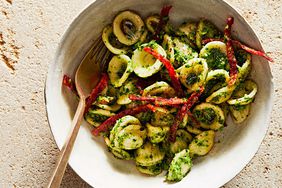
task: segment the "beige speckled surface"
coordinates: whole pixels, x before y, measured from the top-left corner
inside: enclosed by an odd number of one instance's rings
[[[5,187],[45,187],[53,170],[58,151],[50,131],[45,113],[44,98],[44,82],[48,66],[54,54],[61,37],[71,22],[92,0],[55,0],[51,1],[41,0],[0,0],[0,6],[0,107],[0,188]],[[275,63],[271,65],[275,83],[275,103],[268,132],[257,154],[245,169],[225,186],[226,188],[241,187],[282,187],[282,101],[282,78],[281,74],[282,44],[282,0],[255,1],[243,0],[228,0],[249,22],[261,40],[265,50],[275,59]],[[89,187],[69,167],[62,182],[62,187]]]

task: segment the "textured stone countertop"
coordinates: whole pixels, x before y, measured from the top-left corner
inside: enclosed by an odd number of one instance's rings
[[[53,0],[49,1],[43,0],[0,0],[0,7],[0,109],[0,187],[45,187],[52,172],[59,151],[52,137],[47,121],[44,102],[44,83],[48,66],[54,55],[57,46],[64,32],[75,17],[93,1],[91,0]],[[223,187],[229,188],[240,187],[282,187],[282,91],[281,61],[282,57],[282,0],[267,0],[263,1],[257,0],[228,0],[249,22],[258,35],[265,49],[275,60],[271,67],[275,83],[275,103],[268,132],[258,152],[246,168],[232,180]],[[68,167],[61,187],[90,187]]]

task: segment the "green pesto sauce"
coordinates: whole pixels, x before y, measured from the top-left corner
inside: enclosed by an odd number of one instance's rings
[[[162,165],[163,164],[159,163],[158,164],[150,166],[144,166],[138,165],[138,169],[141,169],[143,173],[145,173],[151,175],[156,175],[160,173],[161,173],[162,169]]]
[[[208,54],[204,57],[206,60],[209,68],[212,69],[225,69],[225,67],[228,63],[228,60],[226,55],[219,50],[221,49],[213,48],[211,49],[210,49]]]
[[[173,154],[177,153],[183,150],[183,149],[187,149],[188,147],[187,143],[182,139],[177,138],[175,142],[170,144],[170,152]]]
[[[130,139],[131,140],[130,144],[131,143],[130,147],[135,148],[140,144],[140,139],[138,143],[137,140],[134,138],[133,140],[132,137],[133,135],[128,133],[124,133],[123,135],[118,137],[117,139],[119,146],[123,146],[126,139]]]
[[[152,113],[150,112],[143,112],[137,115],[139,120],[142,122],[140,123],[145,123],[150,121],[152,117]]]
[[[242,111],[242,110],[246,109],[246,105],[233,105],[232,108],[233,106],[234,110],[238,111]]]
[[[117,140],[119,144],[119,145],[123,145],[124,140],[130,136],[130,135],[131,134],[126,133],[122,134],[122,136],[119,136]]]
[[[248,53],[243,50],[235,50],[235,55],[237,62],[238,65],[241,66],[244,64],[247,59],[247,57]]]
[[[166,136],[165,132],[158,132],[156,133],[152,136],[147,138],[153,143],[158,143],[164,140],[165,136]]]
[[[127,67],[127,64],[123,63],[123,65],[122,63],[118,71],[117,72],[118,77],[121,78],[125,72]]]
[[[146,46],[150,47],[154,49],[158,48],[158,45],[156,41],[153,40],[149,42]],[[143,47],[145,47],[144,45]]]
[[[206,81],[205,89],[204,93],[201,95],[205,98],[209,96],[216,90],[217,90],[217,87],[214,86],[217,86],[219,85],[220,87],[220,88],[224,86],[220,85],[218,84],[223,84],[227,82],[225,82],[225,77],[222,75],[216,75],[214,79],[212,79],[207,82]]]
[[[160,117],[159,120],[160,121],[167,122],[168,124],[172,124],[174,120],[173,116],[168,115],[164,115]]]
[[[202,38],[202,39],[209,38],[218,38],[222,37],[222,35],[216,27],[216,26],[207,20],[203,20],[203,27],[201,32]]]
[[[199,77],[194,73],[192,73],[188,75],[186,79],[186,83],[189,85],[191,85],[199,81]]]
[[[113,153],[114,157],[118,159],[122,159],[123,161],[123,159],[127,160],[131,159],[133,154],[128,150],[126,151],[121,149],[113,148],[109,147],[108,149]]]
[[[225,98],[228,94],[227,92],[222,92],[216,96],[212,99],[212,102],[216,102],[220,100],[221,98]]]
[[[192,48],[188,50],[192,52],[186,54],[182,52],[182,51],[177,48],[176,49],[175,47],[174,52],[175,59],[178,63],[175,68],[177,68],[186,63],[191,59],[195,58],[197,55],[198,54],[194,52],[193,53]]]
[[[154,173],[152,174],[158,174],[161,170],[162,172],[162,166],[160,162],[159,164],[152,166],[153,167],[149,169]]]
[[[203,140],[195,139],[195,142],[198,146],[203,147],[208,147],[209,146],[208,141],[209,140]]]
[[[87,113],[86,116],[90,117],[93,121],[98,122],[102,122],[108,119],[110,117],[100,114],[91,113],[91,111]]]
[[[195,116],[199,121],[209,125],[210,124],[212,124],[217,116],[214,110],[210,108],[206,108],[201,110],[196,110],[195,112]]]
[[[189,155],[189,152],[181,151],[183,152],[181,152],[175,155],[183,154],[178,159],[174,158],[170,165],[168,172],[168,174],[166,178],[166,180],[171,181],[179,181],[183,179],[187,174],[190,170],[192,166],[192,161]],[[184,170],[183,166],[186,166],[185,170]],[[183,153],[184,152],[186,153]]]
[[[133,84],[135,83],[129,83],[127,84],[123,87],[120,88],[119,94],[121,95],[130,94],[134,94],[138,92],[138,88]]]

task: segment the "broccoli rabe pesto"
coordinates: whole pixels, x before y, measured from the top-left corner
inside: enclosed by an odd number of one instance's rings
[[[205,108],[205,109],[200,110],[202,111],[198,110],[195,110],[194,114],[197,119],[202,122],[207,124],[211,124],[215,119],[216,117],[216,113],[213,109],[209,108]]]
[[[225,54],[218,49],[216,48],[211,48],[213,49],[209,49],[209,53],[207,53],[204,57],[207,61],[209,68],[214,69],[225,69],[226,65],[227,67],[228,61],[226,55],[227,54]]]
[[[212,23],[205,19],[183,23],[178,27],[170,23],[167,16],[164,21],[160,15],[150,15],[144,19],[135,12],[126,10],[121,12],[115,17],[113,23],[103,28],[102,37],[105,46],[113,55],[105,68],[108,78],[102,91],[98,87],[99,93],[88,112],[84,116],[87,122],[97,128],[92,131],[103,130],[105,143],[112,155],[118,159],[125,160],[133,160],[138,171],[151,176],[155,176],[165,171],[166,175],[166,181],[171,182],[181,181],[190,171],[194,159],[208,154],[213,148],[216,133],[222,134],[221,130],[227,125],[226,119],[230,113],[233,122],[238,123],[245,121],[249,114],[252,103],[258,90],[256,83],[249,78],[251,70],[251,55],[244,50],[234,47],[234,53],[238,63],[236,80],[231,85],[233,68],[226,54],[230,55],[225,41],[223,32]]]
[[[186,83],[190,85],[191,85],[199,81],[199,79],[195,73],[193,73],[189,75],[186,79]]]
[[[102,122],[109,118],[110,117],[105,115],[99,114],[94,114],[88,113],[88,117],[89,116],[94,119],[98,122]]]
[[[190,170],[192,166],[192,161],[189,154],[189,150],[187,149],[185,149],[180,152],[176,154],[175,155],[172,161],[168,170],[168,175],[167,173],[166,180],[169,181],[179,181],[183,179]]]

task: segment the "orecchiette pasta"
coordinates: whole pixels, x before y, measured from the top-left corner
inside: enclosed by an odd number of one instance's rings
[[[142,146],[143,142],[146,137],[146,129],[143,128],[139,120],[136,118],[132,116],[125,116],[119,120],[115,125],[110,133],[110,141],[113,146],[113,147],[122,149],[131,150],[136,149]]]
[[[197,89],[203,85],[204,85],[208,71],[208,67],[205,59],[199,58],[195,58],[190,60],[180,68],[180,80],[182,84],[186,87],[188,92],[192,92],[197,90]]]
[[[216,132],[221,130],[228,124],[227,119],[230,113],[234,123],[241,123],[246,120],[250,112],[251,104],[254,100],[258,90],[257,84],[249,78],[252,66],[251,50],[242,49],[233,42],[237,42],[226,35],[227,28],[224,35],[211,21],[203,19],[196,21],[183,23],[177,28],[168,23],[168,13],[171,7],[167,6],[163,8],[162,15],[150,15],[144,20],[135,12],[126,10],[119,13],[114,19],[113,23],[103,28],[102,39],[107,49],[114,54],[107,67],[107,73],[103,74],[104,87],[98,88],[98,94],[87,98],[86,104],[90,106],[85,113],[84,117],[87,122],[95,127],[92,133],[96,136],[103,132],[105,142],[109,150],[116,158],[126,160],[134,160],[138,171],[145,174],[154,176],[160,174],[163,170],[167,172],[166,181],[179,181],[186,176],[192,166],[192,160],[198,156],[204,156],[211,151],[214,144]],[[65,84],[70,84],[68,79]]]
[[[165,154],[163,150],[157,145],[155,145],[149,142],[147,142],[135,151],[135,160],[137,165],[146,166],[150,166],[155,165],[162,162],[161,161],[164,159]]]

